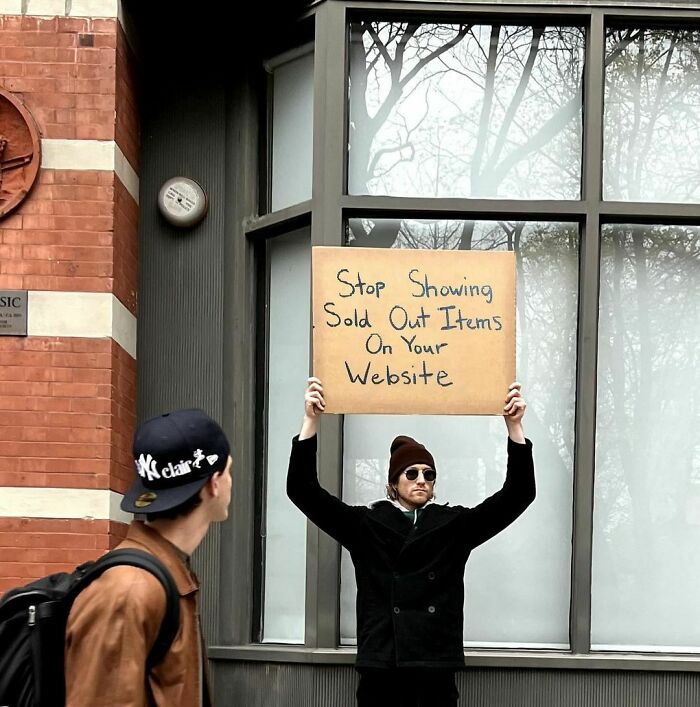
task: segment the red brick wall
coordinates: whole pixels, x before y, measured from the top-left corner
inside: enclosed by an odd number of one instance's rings
[[[0,250],[0,288],[98,292],[113,292],[113,278],[115,211],[115,182],[120,182],[111,171],[96,171],[42,170],[30,195],[14,213],[0,222],[2,232]],[[31,110],[31,96],[24,99]]]
[[[126,525],[102,520],[77,520],[10,518],[0,518],[0,594],[9,589],[50,573],[70,571],[79,563],[93,559],[116,545],[125,536]]]
[[[138,107],[137,102],[138,82],[137,63],[132,50],[128,43],[122,27],[118,25],[117,33],[116,54],[117,59],[116,70],[116,124],[115,128],[116,140],[125,156],[138,173],[140,165],[139,159],[140,145],[140,123],[138,119]]]
[[[112,340],[111,345],[111,388],[110,411],[111,448],[112,452],[110,459],[110,488],[121,493],[126,491],[134,477],[134,466],[131,448],[136,419],[136,361]]]
[[[130,449],[135,422],[136,360],[111,338],[36,337],[2,337],[0,344],[0,495],[3,487],[126,490],[133,473]],[[14,213],[0,221],[0,289],[111,293],[134,315],[137,311],[138,205],[119,177],[111,170],[86,170],[77,168],[60,170],[42,167],[35,188]],[[140,138],[137,102],[137,63],[117,19],[0,17],[0,22],[0,86],[16,95],[34,116],[42,139],[114,140],[137,174]],[[108,520],[69,520],[57,516],[50,518],[0,518],[0,592],[50,572],[67,570],[115,545],[125,533],[126,525]]]
[[[0,337],[0,374],[3,380],[0,397],[0,409],[9,413],[0,429],[0,486],[12,486],[109,489],[111,481],[110,460],[112,456],[112,440],[114,384],[115,347],[128,357],[113,341],[106,339],[28,337]],[[135,374],[132,382],[117,384],[124,387],[135,384]]]
[[[5,89],[32,97],[27,102],[42,131],[44,138],[86,139],[114,139],[115,77],[117,21],[60,17],[48,19],[35,17],[5,16],[0,18],[0,76]]]
[[[118,298],[133,314],[137,313],[138,238],[138,206],[119,179],[114,180],[114,222],[111,253],[112,259],[112,290]]]

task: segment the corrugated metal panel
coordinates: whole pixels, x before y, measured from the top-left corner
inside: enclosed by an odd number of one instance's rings
[[[244,705],[248,707],[287,707],[342,706],[354,704],[356,676],[353,667],[321,666],[296,664],[247,663],[215,663],[213,672],[216,705]]]
[[[225,142],[225,94],[222,87],[185,81],[188,89],[185,93],[176,86],[153,84],[153,94],[144,113],[140,199],[140,228],[138,334],[138,412],[141,419],[171,408],[192,406],[202,408],[220,420],[222,414],[224,257],[225,219],[225,170],[223,146]],[[197,227],[180,230],[168,224],[157,210],[157,195],[162,183],[173,176],[186,176],[199,182],[209,197],[208,215]]]
[[[138,335],[138,417],[142,419],[179,407],[200,407],[223,423],[224,351],[225,214],[226,208],[225,154],[226,130],[226,92],[215,76],[204,80],[201,73],[188,77],[184,66],[172,75],[178,84],[169,85],[166,78],[152,81],[143,114],[142,167],[140,191],[140,224]],[[157,208],[157,195],[162,183],[173,176],[194,178],[208,194],[209,206],[207,217],[192,229],[177,230],[163,219]],[[193,557],[193,567],[202,580],[201,602],[204,632],[209,642],[215,642],[218,611],[219,560],[221,528],[213,526]]]
[[[487,706],[517,705],[521,707],[552,705],[571,707],[688,707],[697,705],[700,700],[700,675],[693,673],[669,673],[594,671],[567,671],[474,670],[461,673],[459,677],[460,692],[465,703]]]
[[[700,702],[700,674],[602,671],[478,669],[470,669],[459,673],[460,704],[478,707],[696,707]],[[301,664],[226,662],[214,663],[213,674],[217,704],[252,707],[350,707],[355,704],[356,674],[351,666],[321,666]]]
[[[218,570],[220,561],[220,548],[221,528],[220,524],[212,524],[204,540],[194,554],[192,560],[192,565],[202,582],[200,592],[200,607],[203,633],[208,644],[212,644],[218,641],[217,628],[218,624],[219,584]]]

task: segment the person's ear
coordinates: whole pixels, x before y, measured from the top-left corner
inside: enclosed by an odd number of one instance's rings
[[[212,475],[211,480],[214,490],[214,495],[216,496],[220,495],[222,486],[222,481],[225,471],[216,472]]]
[[[210,476],[203,488],[206,489],[206,492],[210,497],[217,498],[221,491],[221,482],[222,472],[216,472]]]

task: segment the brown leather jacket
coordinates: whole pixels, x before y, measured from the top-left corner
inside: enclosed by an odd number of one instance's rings
[[[78,596],[69,615],[66,636],[66,707],[174,707],[194,707],[210,703],[207,696],[203,699],[202,681],[206,690],[206,677],[202,674],[201,645],[197,599],[199,584],[197,578],[187,567],[174,546],[153,529],[135,520],[130,526],[125,540],[119,547],[146,550],[159,558],[170,571],[180,594],[180,628],[165,659],[146,676],[145,671],[146,658],[156,638],[165,612],[166,600],[165,592],[158,580],[147,571],[129,566],[122,566],[109,569]]]

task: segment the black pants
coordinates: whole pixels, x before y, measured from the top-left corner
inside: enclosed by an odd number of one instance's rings
[[[455,681],[455,673],[454,669],[404,668],[381,669],[377,668],[358,668],[359,678],[357,693],[357,707],[457,707],[459,695]]]

